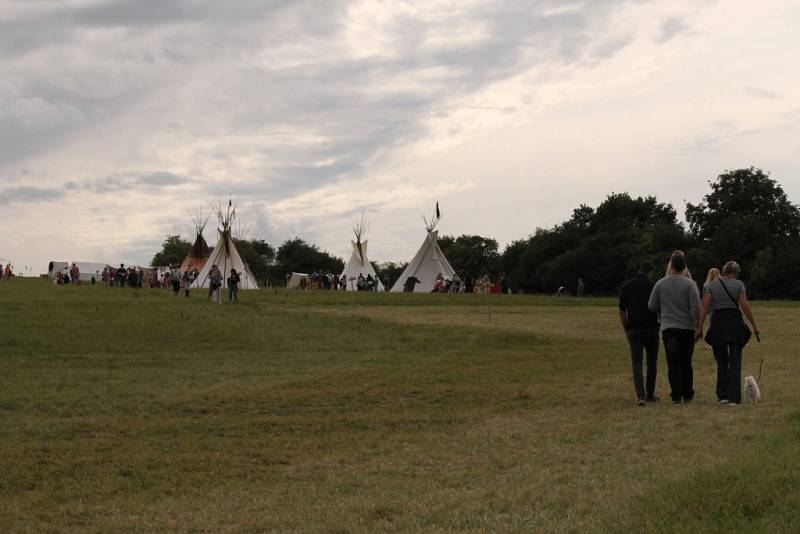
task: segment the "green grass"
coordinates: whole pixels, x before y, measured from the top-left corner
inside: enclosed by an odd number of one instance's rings
[[[271,291],[243,292],[240,305],[211,305],[198,290],[187,300],[163,291],[51,286],[41,281],[13,280],[0,288],[0,531],[272,531],[351,532],[378,531],[792,531],[800,522],[800,422],[797,359],[799,308],[757,302],[753,308],[766,338],[746,347],[745,372],[755,372],[764,356],[764,403],[731,408],[717,406],[713,398],[714,363],[709,348],[698,345],[695,358],[697,401],[689,406],[635,406],[626,345],[612,299],[556,299],[541,296],[401,295]],[[659,395],[667,399],[666,366],[660,355]]]

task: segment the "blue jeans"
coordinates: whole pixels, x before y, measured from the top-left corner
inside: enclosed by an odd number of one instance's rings
[[[672,328],[661,331],[668,365],[668,377],[671,388],[671,397],[674,402],[689,401],[694,399],[692,358],[695,344],[694,338],[695,334],[694,330]]]
[[[657,329],[628,329],[627,335],[630,348],[634,387],[638,399],[654,399],[657,372],[657,364],[659,341]],[[643,377],[643,357],[645,350],[647,355],[647,366],[646,389]]]
[[[726,344],[712,346],[715,359],[717,362],[717,375],[716,392],[719,400],[727,399],[731,403],[741,403],[741,380],[742,358],[742,346],[732,343]]]

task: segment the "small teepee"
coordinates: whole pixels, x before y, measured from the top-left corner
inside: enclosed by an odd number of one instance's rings
[[[402,292],[407,279],[413,276],[420,281],[415,287],[413,292],[429,292],[433,289],[437,275],[441,274],[445,279],[452,279],[455,271],[450,264],[438,244],[438,232],[436,228],[441,218],[438,202],[437,202],[434,214],[429,220],[423,216],[426,229],[426,237],[418,251],[392,287],[391,292]]]
[[[361,275],[365,278],[370,275],[376,280],[378,291],[384,291],[385,289],[382,282],[376,274],[372,265],[367,256],[367,240],[362,239],[366,233],[368,227],[368,223],[363,213],[360,221],[352,228],[357,241],[350,241],[353,247],[353,251],[341,274],[345,276],[347,281],[347,290],[355,290],[358,277]]]
[[[196,231],[196,238],[189,252],[183,261],[180,267],[181,276],[188,270],[196,269],[199,273],[202,270],[210,255],[211,251],[203,236],[204,229],[211,215],[211,211],[205,216],[200,208],[193,210],[188,210]]]
[[[230,269],[235,269],[240,277],[239,289],[259,289],[258,285],[250,270],[240,256],[233,239],[234,224],[236,219],[236,208],[229,199],[227,209],[224,213],[222,207],[218,207],[216,211],[220,227],[218,231],[219,237],[217,244],[211,253],[202,269],[192,285],[193,288],[208,288],[210,284],[209,277],[211,269],[216,264],[222,274],[223,280],[223,287],[230,274]]]

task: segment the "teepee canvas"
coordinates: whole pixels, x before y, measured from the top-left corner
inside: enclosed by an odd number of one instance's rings
[[[455,272],[442,251],[438,244],[438,232],[435,228],[441,218],[437,202],[435,213],[431,220],[425,219],[426,237],[420,248],[392,287],[391,292],[402,292],[407,279],[413,276],[420,281],[415,287],[413,292],[429,292],[433,289],[437,275],[441,274],[445,279],[452,279]]]
[[[363,214],[361,219],[357,225],[352,228],[357,241],[350,241],[353,247],[353,251],[341,274],[345,276],[347,281],[347,290],[355,290],[359,274],[365,278],[371,275],[377,282],[377,291],[385,291],[383,284],[376,274],[372,265],[367,256],[367,240],[362,239],[366,232],[368,226],[365,218]]]
[[[208,288],[210,284],[209,275],[212,267],[216,264],[222,274],[224,287],[232,269],[236,270],[240,277],[239,289],[259,289],[258,284],[249,269],[240,256],[233,239],[232,233],[236,215],[236,209],[229,200],[227,211],[223,213],[222,208],[217,208],[217,214],[221,228],[218,229],[219,238],[217,243],[199,274],[192,285],[193,288]]]
[[[203,215],[201,211],[198,209],[190,213],[196,232],[196,238],[189,252],[183,261],[180,267],[180,272],[182,276],[187,270],[196,270],[200,273],[212,252],[203,236],[203,231],[211,214]]]

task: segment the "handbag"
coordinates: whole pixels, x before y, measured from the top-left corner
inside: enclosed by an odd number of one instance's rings
[[[743,340],[742,346],[745,346],[749,340],[752,334],[750,329],[745,322],[742,316],[741,310],[739,307],[738,301],[735,300],[726,286],[721,277],[719,281],[728,296],[734,304],[739,313],[738,314],[739,318],[740,326],[739,326],[741,339]]]

